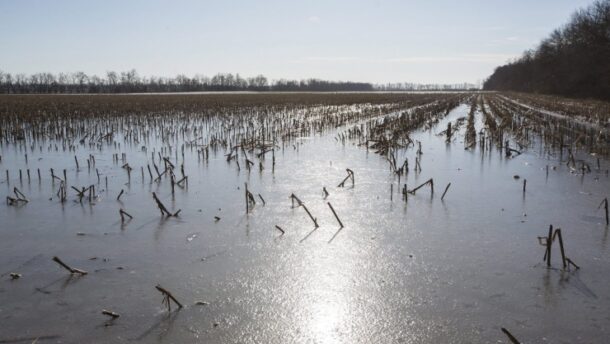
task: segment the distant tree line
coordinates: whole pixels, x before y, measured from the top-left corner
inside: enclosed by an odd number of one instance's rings
[[[290,80],[282,79],[271,82],[263,75],[243,79],[239,74],[221,73],[211,77],[200,75],[189,77],[185,75],[178,75],[174,77],[140,77],[136,70],[131,70],[119,73],[112,71],[107,72],[105,76],[88,75],[83,72],[53,74],[49,73],[37,73],[29,75],[21,74],[13,74],[0,71],[0,93],[8,94],[49,93],[128,93],[171,92],[220,91],[373,91],[373,85],[369,83],[330,81],[316,79],[298,80]]]
[[[447,91],[480,89],[479,85],[467,83],[443,84],[391,83],[374,85],[370,83],[356,82],[328,81],[317,79],[293,80],[282,79],[270,81],[262,74],[254,77],[243,78],[239,74],[221,73],[211,77],[200,75],[190,77],[181,74],[174,77],[142,77],[133,69],[125,72],[108,71],[105,76],[89,75],[83,72],[52,74],[54,73],[36,73],[31,75],[6,73],[0,70],[0,94],[91,93],[148,93],[214,91],[307,91],[317,92],[350,91],[356,92],[365,91]]]
[[[424,84],[404,82],[405,83],[391,83],[381,84],[375,85],[375,89],[381,91],[457,91],[474,90],[478,90],[481,88],[480,84],[478,85],[470,83],[441,84]]]
[[[541,93],[577,97],[591,97],[601,99],[610,100],[610,0],[598,0],[586,9],[575,12],[568,23],[564,27],[554,30],[550,36],[542,41],[536,49],[526,51],[521,58],[509,64],[496,68],[495,72],[484,82],[484,90],[508,90]]]

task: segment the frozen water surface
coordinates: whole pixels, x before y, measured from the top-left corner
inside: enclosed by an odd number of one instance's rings
[[[211,152],[208,161],[199,160],[195,149],[185,149],[185,172],[189,177],[187,189],[177,187],[173,198],[168,179],[151,183],[147,170],[142,181],[140,170],[160,142],[100,150],[79,147],[77,152],[28,150],[28,165],[24,160],[25,148],[3,144],[1,170],[11,170],[8,184],[3,174],[0,189],[9,196],[16,185],[31,201],[23,206],[0,206],[0,343],[34,341],[56,343],[89,342],[330,343],[509,343],[500,328],[505,327],[525,343],[603,343],[610,337],[610,249],[603,211],[596,208],[609,192],[608,162],[601,159],[601,169],[583,175],[534,147],[509,160],[498,148],[464,150],[464,127],[449,145],[438,133],[458,117],[468,116],[468,105],[460,105],[430,130],[416,130],[411,137],[422,142],[421,173],[414,172],[416,149],[399,150],[400,161],[409,158],[411,171],[400,181],[389,171],[387,159],[353,142],[334,139],[345,127],[296,140],[297,144],[276,149],[274,170],[268,152],[260,172],[257,158],[250,172],[226,161],[225,151]],[[550,224],[562,229],[566,255],[582,268],[563,272],[558,247],[554,245],[552,269],[547,269],[537,237],[546,235]],[[52,183],[48,169],[54,168],[58,176],[67,167],[68,186],[96,185],[96,200],[79,202],[72,188],[64,205],[57,199],[58,182]],[[155,284],[170,290],[186,308],[168,313]],[[434,195],[426,186],[404,201],[400,192],[405,181],[410,189],[431,178],[434,182]],[[155,192],[170,210],[182,209],[179,217],[162,218],[150,193]],[[90,273],[85,276],[71,275],[51,260],[53,256]],[[316,229],[303,208],[290,206],[292,192],[303,201],[321,226]],[[121,161],[114,163],[112,153],[124,152],[133,169],[130,184]],[[246,216],[244,182],[257,199],[254,208]],[[355,186],[336,187],[346,175],[346,167],[355,172]],[[94,169],[88,172],[85,159],[93,153],[102,178],[99,184]],[[19,182],[17,170],[42,170],[41,183],[35,173]],[[100,312],[106,308],[122,315],[112,322]],[[122,224],[118,211],[123,208],[135,218]],[[344,225],[341,230],[326,202],[331,202]],[[477,133],[484,125],[477,111]],[[452,184],[442,202],[440,197],[448,183]],[[74,154],[80,158],[80,172],[75,167]],[[11,281],[11,271],[23,275]],[[522,190],[523,178],[528,180],[525,194]],[[323,187],[331,194],[324,200]]]

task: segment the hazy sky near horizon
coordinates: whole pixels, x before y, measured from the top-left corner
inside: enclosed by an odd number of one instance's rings
[[[140,75],[173,76],[177,74],[202,74],[210,76],[219,72],[239,73],[243,76],[262,74],[271,79],[285,78],[296,79],[315,77],[324,79],[362,81],[379,83],[404,81],[428,83],[476,82],[489,76],[495,67],[533,47],[554,29],[567,22],[574,11],[590,4],[594,0],[524,0],[504,1],[488,0],[338,1],[332,0],[286,1],[196,1],[192,0],[174,1],[149,0],[131,1],[24,0],[20,1],[0,0],[0,70],[13,73],[58,72],[83,71],[88,74],[104,75],[109,70],[122,71],[135,68]]]

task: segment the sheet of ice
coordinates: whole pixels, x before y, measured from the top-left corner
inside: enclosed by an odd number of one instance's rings
[[[607,341],[610,319],[610,255],[607,226],[597,206],[610,190],[608,173],[575,174],[564,165],[530,151],[513,159],[505,159],[501,150],[464,150],[463,133],[450,145],[434,134],[446,128],[446,122],[467,115],[468,108],[461,105],[429,132],[417,132],[412,138],[422,141],[421,174],[410,171],[406,180],[409,189],[433,177],[434,195],[426,187],[402,202],[399,185],[382,157],[353,144],[336,142],[334,133],[302,138],[302,144],[277,151],[274,174],[268,156],[261,172],[256,165],[250,173],[226,162],[223,152],[214,153],[208,162],[198,162],[195,151],[186,150],[185,172],[189,177],[188,189],[177,188],[172,198],[168,181],[151,183],[147,174],[142,182],[139,169],[148,156],[137,147],[123,147],[133,171],[130,184],[121,165],[112,163],[113,150],[76,152],[82,158],[94,153],[101,174],[108,177],[108,188],[81,165],[81,172],[75,171],[73,153],[30,151],[28,168],[43,171],[43,181],[19,182],[14,171],[25,168],[22,149],[3,145],[1,170],[11,169],[11,183],[0,183],[0,190],[9,195],[15,185],[31,199],[27,206],[0,206],[0,340],[49,336],[44,342],[116,342],[337,343],[473,343],[508,342],[499,329],[504,326],[524,342],[595,343]],[[550,224],[562,228],[567,255],[582,268],[571,272],[545,268],[542,262],[544,250],[535,238],[546,234]],[[69,185],[96,185],[99,194],[94,203],[75,201],[74,191],[63,206],[55,195],[59,184],[50,182],[49,167],[58,170],[66,166]],[[167,315],[156,283],[170,290],[187,307]],[[162,219],[152,199],[153,190],[170,209],[183,209],[178,218]],[[90,271],[85,277],[70,276],[50,259],[56,255],[75,267]],[[247,181],[250,192],[265,198],[265,206],[259,200],[250,214],[245,214],[244,185]],[[298,195],[321,225],[317,230],[302,208],[291,208],[290,193]],[[348,167],[355,172],[355,186],[337,187]],[[116,311],[122,316],[109,324],[101,309]],[[345,227],[340,229],[326,202],[332,203]],[[135,218],[122,224],[118,214],[122,207]],[[402,153],[414,167],[415,148]],[[451,186],[443,202],[439,197],[449,181]],[[8,272],[22,273],[20,280],[10,280]],[[560,268],[559,253],[554,252],[554,266]],[[331,195],[324,200],[321,187],[326,187]],[[151,142],[149,150],[160,147],[160,142]],[[527,191],[522,193],[522,181],[527,178]],[[120,201],[115,200],[121,189],[126,190]],[[274,226],[285,229],[284,236]],[[602,161],[604,172],[609,162]]]

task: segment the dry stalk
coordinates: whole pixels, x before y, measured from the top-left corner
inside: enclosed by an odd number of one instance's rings
[[[179,309],[184,307],[183,306],[173,295],[173,294],[166,289],[160,286],[161,285],[156,285],[155,288],[160,292],[163,294],[163,298],[162,303],[166,305],[168,309],[169,312],[171,312],[171,302],[169,301],[172,301],[177,305]]]
[[[539,244],[546,247],[544,256],[542,260],[547,262],[547,267],[551,267],[551,261],[552,245],[555,240],[558,239],[562,261],[564,271],[565,270],[569,270],[570,265],[574,266],[577,269],[581,269],[571,259],[567,258],[565,254],[564,245],[562,237],[561,229],[558,228],[553,231],[553,227],[551,224],[549,228],[549,233],[547,237],[538,237]]]
[[[338,185],[338,187],[344,187],[345,182],[349,179],[351,179],[352,183],[352,185],[353,187],[355,183],[354,172],[350,169],[346,169],[347,173],[347,175]]]
[[[504,334],[508,337],[512,344],[521,344],[521,342],[512,335],[507,329],[502,327],[501,329]]]
[[[430,179],[418,186],[412,190],[408,190],[407,192],[411,194],[415,194],[417,190],[427,185],[430,185],[431,190],[431,194],[435,193],[434,192],[434,185],[432,177],[431,179]]]
[[[165,206],[163,204],[158,198],[155,192],[152,193],[152,194],[155,201],[160,211],[162,216],[173,217],[177,217],[181,211],[180,209],[174,213],[169,212]]]
[[[69,266],[56,256],[54,256],[52,260],[54,261],[67,270],[72,274],[76,274],[85,275],[87,274],[87,271],[81,270],[82,269],[73,268]]]
[[[119,214],[120,212],[121,222],[124,222],[125,220],[125,216],[129,217],[129,219],[133,219],[133,217],[128,213],[122,209],[120,209]]]
[[[441,197],[441,201],[443,200],[448,190],[451,185],[451,183],[448,183],[448,184]]]
[[[600,204],[598,207],[599,210],[602,206],[603,204],[605,212],[605,217],[606,225],[607,227],[610,223],[609,214],[609,205],[608,198],[605,198]]]
[[[336,212],[332,206],[330,202],[327,202],[327,203],[336,219],[340,225],[340,228],[343,228],[344,226],[338,216]]]
[[[101,313],[105,315],[109,316],[114,319],[121,317],[119,316],[121,315],[117,313],[112,311],[107,310],[103,309]]]

